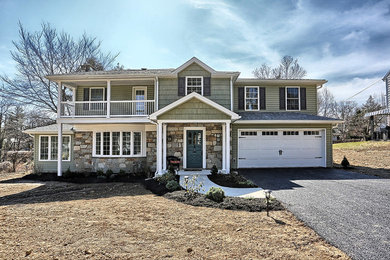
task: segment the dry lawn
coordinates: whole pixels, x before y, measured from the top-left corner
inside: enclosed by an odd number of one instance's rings
[[[369,141],[367,142],[361,142],[341,143],[333,145],[333,156],[334,162],[336,166],[340,164],[345,155],[353,168],[352,171],[356,171],[361,173],[366,174],[390,178],[390,141]]]
[[[290,213],[286,211],[271,212],[271,218],[264,213],[255,213],[189,206],[151,194],[139,184],[118,183],[81,185],[49,182],[43,184],[31,183],[10,183],[4,180],[13,177],[0,174],[0,239],[0,259],[82,259],[86,258],[97,259],[238,259],[348,259],[345,253],[325,242],[312,230],[299,221]]]

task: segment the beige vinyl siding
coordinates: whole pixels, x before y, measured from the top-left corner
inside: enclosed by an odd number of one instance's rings
[[[238,144],[238,130],[241,129],[300,129],[300,128],[304,129],[317,128],[326,129],[326,166],[331,168],[333,164],[332,147],[332,125],[330,124],[311,125],[305,124],[291,124],[287,125],[283,124],[266,124],[268,125],[262,124],[232,124],[232,144],[231,142],[232,149],[231,168],[237,168],[238,152],[237,154]]]
[[[115,101],[124,100],[133,100],[133,88],[136,87],[147,87],[147,100],[154,100],[154,87],[153,85],[149,85],[145,86],[139,85],[133,86],[125,85],[123,86],[111,86],[111,100]],[[76,93],[76,100],[79,101],[83,101],[84,91],[85,88],[95,88],[92,86],[90,87],[78,87]]]
[[[39,136],[41,135],[34,135],[34,165],[38,171],[45,172],[57,172],[57,161],[39,161]],[[69,161],[62,161],[62,171],[66,171],[69,167],[71,171],[74,171],[75,169],[73,161],[74,157],[74,153],[73,149],[74,145],[74,136],[70,134],[71,138],[71,147],[70,145],[71,160]]]
[[[180,105],[173,109],[159,116],[157,120],[212,120],[210,119],[217,120],[229,120],[231,117],[222,112],[194,98],[185,103]]]
[[[265,87],[266,95],[266,110],[259,110],[265,112],[281,112],[287,110],[279,110],[279,87],[285,87],[283,86],[267,86],[252,84],[254,86]],[[317,115],[317,88],[314,84],[309,86],[299,86],[306,88],[306,94],[307,110],[295,111],[293,112],[299,112],[309,114]],[[233,92],[234,92],[234,102],[233,106],[234,112],[242,112],[245,110],[238,110],[238,87],[250,86],[251,84],[235,84]]]
[[[207,98],[229,109],[230,109],[230,78],[212,78],[210,73],[195,63],[193,63],[185,69],[178,74],[178,77],[195,76],[211,77],[211,95],[205,97]],[[178,95],[178,79],[176,78],[174,79],[159,79],[159,109],[160,109],[183,97]]]

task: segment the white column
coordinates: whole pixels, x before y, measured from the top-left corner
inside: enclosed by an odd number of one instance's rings
[[[107,104],[107,118],[110,118],[110,114],[111,98],[111,82],[109,79],[107,82],[107,98],[106,96]]]
[[[60,81],[56,84],[58,84],[58,95],[57,110],[57,118],[60,118],[61,116],[61,110],[62,94],[62,82]]]
[[[226,173],[230,173],[230,123],[226,123],[226,155]]]
[[[72,103],[73,101],[72,108],[72,114],[73,118],[75,116],[76,106],[75,102],[76,100],[76,88],[73,88],[72,91]]]
[[[163,124],[163,154],[162,158],[163,162],[163,170],[167,170],[167,162],[166,158],[167,154],[167,124]]]
[[[226,127],[225,124],[222,124],[222,172],[226,172],[226,129],[225,131]]]
[[[158,121],[157,126],[157,169],[156,173],[158,174],[162,174],[162,131],[162,123],[159,123]]]
[[[58,123],[58,151],[57,174],[58,176],[62,176],[62,123]]]

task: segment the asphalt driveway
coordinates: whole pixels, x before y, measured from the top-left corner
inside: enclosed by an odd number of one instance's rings
[[[390,259],[390,179],[382,179],[371,176],[353,173],[337,169],[312,168],[308,169],[257,169],[243,170],[239,172],[263,188],[273,190],[272,194],[279,200],[283,202],[287,208],[314,230],[332,244],[340,248],[354,259]]]

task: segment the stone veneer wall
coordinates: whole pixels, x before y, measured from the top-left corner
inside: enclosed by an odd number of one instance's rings
[[[157,131],[147,131],[146,134],[146,156],[147,154],[146,161],[147,165],[152,173],[156,171],[156,165],[157,157],[156,153]]]
[[[105,171],[110,169],[114,172],[119,172],[121,169],[127,172],[134,173],[148,171],[154,172],[156,168],[156,150],[155,146],[156,138],[156,132],[146,132],[147,145],[146,150],[147,157],[136,157],[100,158],[92,157],[92,147],[93,143],[92,138],[93,132],[79,132],[75,134],[74,155],[74,162],[76,171],[81,172],[96,172],[97,170],[101,170]]]
[[[211,168],[215,164],[220,170],[222,166],[222,126],[220,123],[198,124],[184,124],[178,123],[176,124],[167,124],[167,156],[173,155],[181,159],[181,168],[183,168],[183,141],[184,127],[206,127],[206,167]]]

